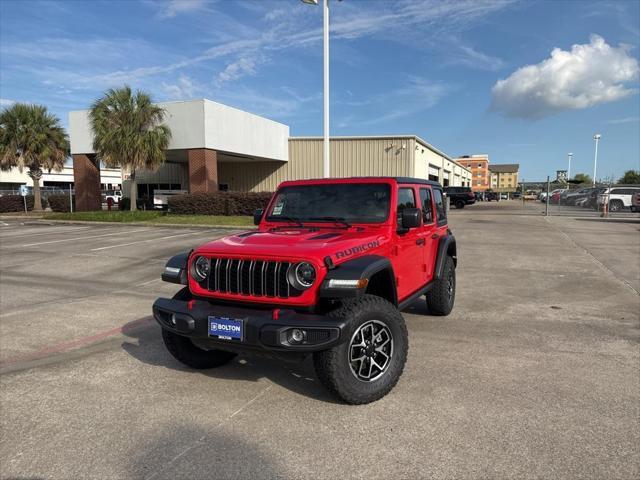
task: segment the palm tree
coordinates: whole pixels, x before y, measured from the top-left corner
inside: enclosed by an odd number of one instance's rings
[[[48,112],[46,106],[17,103],[5,109],[0,114],[0,169],[5,171],[15,167],[22,171],[27,168],[29,177],[33,180],[34,200],[34,210],[42,211],[42,204],[40,186],[43,169],[61,171],[69,154],[69,144],[68,137],[58,118],[54,115]]]
[[[140,91],[133,94],[129,85],[122,88],[108,90],[103,97],[94,102],[90,111],[90,120],[94,138],[93,147],[99,160],[109,167],[119,167],[129,170],[131,177],[131,211],[136,210],[137,191],[136,170],[157,170],[166,159],[166,152],[171,136],[169,128],[162,124],[165,117],[165,110],[153,104],[150,95]]]

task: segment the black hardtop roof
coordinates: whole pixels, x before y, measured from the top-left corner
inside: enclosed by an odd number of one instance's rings
[[[429,185],[437,187],[442,188],[441,183],[435,181],[418,178],[406,177],[389,177],[395,179],[398,183],[407,184],[422,184]]]

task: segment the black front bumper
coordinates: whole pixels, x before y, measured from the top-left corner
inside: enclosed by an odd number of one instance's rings
[[[347,326],[346,321],[308,313],[300,313],[293,310],[280,309],[275,317],[272,310],[245,308],[216,304],[203,300],[184,301],[175,299],[159,298],[153,303],[153,315],[162,328],[193,339],[209,347],[232,351],[257,350],[276,352],[311,352],[325,350],[346,340],[344,332]],[[243,320],[243,340],[224,340],[209,336],[209,316],[237,319]],[[303,330],[304,340],[299,343],[292,342],[290,332],[293,329]]]

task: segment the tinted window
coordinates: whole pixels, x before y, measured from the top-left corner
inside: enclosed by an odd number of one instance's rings
[[[437,189],[433,189],[433,193],[435,205],[436,213],[436,217],[438,224],[446,222],[446,213],[445,209],[441,190],[436,188]]]
[[[290,221],[287,217],[293,218],[300,221],[332,221],[339,219],[352,223],[375,223],[384,222],[388,217],[390,206],[390,185],[383,183],[361,184],[328,184],[306,185],[284,187],[279,190],[268,214],[268,221]]]
[[[406,208],[416,208],[415,198],[414,194],[413,189],[409,188],[400,188],[398,191],[397,214],[398,212],[397,219],[398,227],[402,227],[402,217],[401,212]]]
[[[420,189],[420,200],[423,216],[423,220],[424,224],[429,224],[433,222],[433,210],[431,196],[431,191],[428,189]]]

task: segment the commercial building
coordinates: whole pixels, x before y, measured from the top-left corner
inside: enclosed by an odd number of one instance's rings
[[[283,180],[317,178],[322,177],[322,137],[289,137],[289,126],[221,104],[204,99],[192,101],[160,103],[166,112],[165,122],[172,133],[166,161],[156,172],[144,171],[135,173],[139,196],[153,195],[154,190],[184,190],[194,193],[220,190],[251,191],[273,191]],[[414,135],[332,137],[330,143],[331,177],[368,176],[410,176],[435,180],[444,185],[467,186],[471,185],[471,171],[435,147]],[[100,169],[93,149],[88,111],[73,111],[69,116],[71,149],[76,185],[76,201],[78,210],[100,209]],[[128,196],[130,173],[125,171],[123,175],[123,194]]]
[[[488,166],[491,173],[491,189],[500,192],[515,192],[518,187],[519,164],[495,164]]]
[[[456,158],[457,163],[470,170],[471,174],[471,187],[473,191],[482,192],[490,188],[490,183],[491,179],[489,169],[489,156],[486,154],[477,154],[475,155],[466,155]]]
[[[73,166],[69,164],[64,166],[60,172],[50,171],[52,172],[44,171],[41,180],[40,185],[48,190],[59,189],[66,190],[73,187],[74,181],[74,173]],[[14,193],[18,193],[20,186],[25,185],[29,187],[33,187],[33,180],[28,176],[26,168],[22,173],[16,167],[8,171],[0,171],[0,192],[5,194]],[[101,166],[99,171],[100,177],[100,188],[103,190],[121,190],[122,180],[121,168],[108,168]]]

